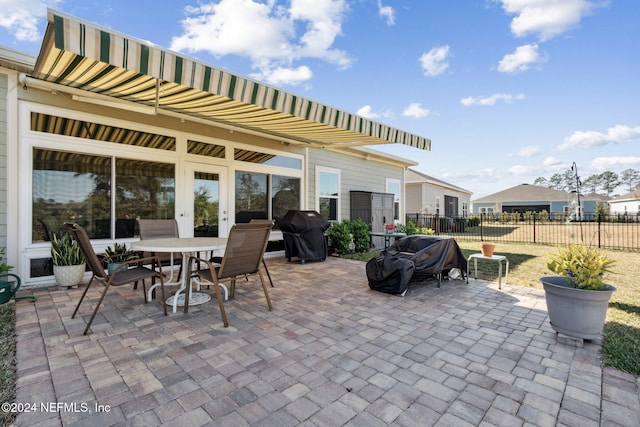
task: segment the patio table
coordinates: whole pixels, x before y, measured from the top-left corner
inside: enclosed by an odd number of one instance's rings
[[[175,280],[173,278],[173,259],[171,259],[171,275],[166,285],[178,285],[180,286],[174,295],[167,299],[166,303],[172,307],[175,314],[178,305],[184,305],[184,294],[187,286],[191,286],[191,278],[187,277],[188,273],[188,263],[189,257],[199,252],[207,252],[224,251],[227,243],[227,238],[213,237],[198,237],[196,238],[174,238],[146,239],[131,243],[131,248],[136,251],[155,252],[163,252],[167,253],[180,252],[183,254],[182,261],[182,275]],[[190,292],[189,305],[196,305],[208,302],[212,298],[209,294],[198,292]],[[148,289],[148,300],[151,299],[153,289],[160,284],[156,284]],[[225,293],[225,299],[228,299],[228,289],[222,283],[221,285]],[[198,281],[198,288],[200,284]]]
[[[374,236],[379,237],[384,237],[385,239],[385,249],[389,248],[390,243],[390,239],[393,238],[395,242],[395,240],[402,237],[405,237],[406,235],[405,233],[397,232],[391,232],[393,233],[385,232],[370,232],[370,237],[373,238]]]
[[[485,256],[481,253],[475,253],[470,255],[468,259],[467,266],[466,282],[468,285],[469,273],[469,266],[473,258],[474,264],[474,278],[477,279],[477,269],[478,259],[484,260],[495,261],[498,263],[499,270],[498,274],[499,284],[499,289],[501,289],[502,277],[502,263],[504,262],[506,267],[505,278],[505,283],[506,285],[508,280],[509,266],[509,262],[506,256],[500,255]]]

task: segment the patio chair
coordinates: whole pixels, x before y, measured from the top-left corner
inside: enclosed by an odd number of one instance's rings
[[[167,238],[176,238],[180,237],[177,221],[174,219],[137,219],[141,240]],[[178,278],[182,271],[182,255],[180,252],[170,253],[149,253],[143,252],[141,257],[157,256],[162,266],[168,266],[172,269],[171,274],[173,276],[173,269],[176,264],[179,264]]]
[[[71,317],[75,318],[81,304],[94,281],[104,284],[104,289],[84,330],[83,334],[86,335],[94,319],[107,292],[111,286],[120,286],[140,281],[142,282],[145,301],[147,303],[145,279],[150,278],[158,278],[160,283],[164,313],[167,316],[167,309],[165,303],[164,281],[160,265],[159,271],[145,267],[144,264],[154,264],[159,265],[159,261],[156,257],[142,258],[121,263],[110,275],[105,272],[103,265],[93,248],[86,232],[81,226],[76,223],[64,223],[71,231],[85,257],[87,263],[92,273],[92,276],[79,301]]]
[[[268,224],[255,224],[249,227],[237,224],[232,227],[229,235],[224,255],[219,263],[193,256],[189,258],[188,267],[190,271],[193,266],[207,265],[206,267],[195,272],[189,271],[188,278],[197,275],[201,281],[204,280],[213,283],[221,314],[225,328],[229,325],[226,314],[222,294],[220,288],[220,280],[230,278],[230,285],[229,289],[230,299],[235,297],[236,277],[258,274],[263,288],[269,310],[273,310],[264,276],[260,268],[263,258],[272,225]],[[185,298],[185,313],[188,309],[189,294],[191,286],[187,286]]]
[[[251,219],[249,224],[266,224],[270,225],[270,230],[272,229],[275,224],[275,220],[263,219]],[[271,287],[274,287],[273,281],[270,274],[263,256],[262,263],[270,283]]]

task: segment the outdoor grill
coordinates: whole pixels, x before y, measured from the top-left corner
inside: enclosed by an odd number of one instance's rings
[[[308,261],[324,261],[328,254],[328,246],[327,239],[324,233],[329,227],[330,223],[316,211],[289,210],[277,224],[283,234],[285,253],[286,258],[290,261],[294,257],[299,258],[301,263]]]

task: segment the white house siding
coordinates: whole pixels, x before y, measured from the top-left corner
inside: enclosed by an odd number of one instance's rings
[[[7,103],[8,81],[8,76],[0,72],[0,247],[6,247],[7,243]]]
[[[350,191],[357,191],[386,192],[386,179],[394,179],[400,181],[402,189],[404,185],[404,168],[400,165],[375,160],[363,154],[346,155],[332,150],[324,149],[309,149],[307,178],[309,183],[308,187],[309,191],[307,202],[309,209],[317,210],[316,189],[316,166],[340,170],[340,220],[350,219]]]
[[[612,201],[609,202],[610,212],[612,214],[627,214],[636,215],[640,214],[640,200],[628,199],[630,200]]]

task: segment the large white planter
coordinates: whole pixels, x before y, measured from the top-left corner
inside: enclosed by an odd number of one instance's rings
[[[54,276],[57,282],[60,287],[74,287],[78,285],[82,279],[86,270],[86,264],[84,263],[80,265],[64,266],[54,266]]]
[[[586,339],[595,339],[599,337],[603,329],[608,307],[608,302],[616,288],[608,284],[606,290],[589,290],[574,288],[568,285],[565,277],[553,276],[539,278],[544,288],[550,324],[555,331],[571,337]]]

